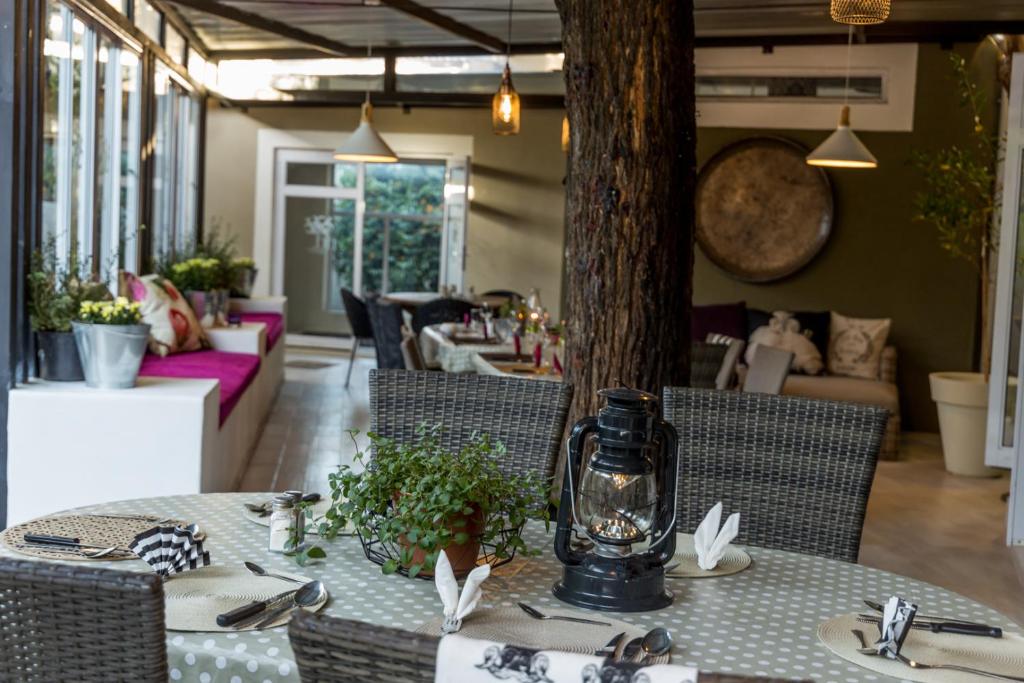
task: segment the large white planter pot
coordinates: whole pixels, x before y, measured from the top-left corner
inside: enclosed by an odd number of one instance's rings
[[[1000,470],[984,466],[988,396],[988,384],[984,375],[978,373],[956,372],[936,372],[929,375],[932,399],[936,403],[946,470],[954,474],[977,477],[997,476]]]

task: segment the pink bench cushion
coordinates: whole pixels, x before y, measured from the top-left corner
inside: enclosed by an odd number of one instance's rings
[[[266,324],[267,332],[267,351],[268,353],[273,349],[283,332],[283,316],[277,313],[255,312],[242,312],[240,315],[242,322],[261,322]]]
[[[256,355],[229,353],[213,350],[195,351],[197,352],[175,354],[164,357],[148,354],[144,357],[139,373],[140,376],[151,377],[206,379],[218,380],[220,387],[219,425],[223,425],[243,394],[257,375],[260,365],[260,359]]]

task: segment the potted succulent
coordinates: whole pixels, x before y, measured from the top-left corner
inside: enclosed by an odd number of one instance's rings
[[[250,298],[251,296],[254,283],[258,271],[255,265],[255,261],[250,257],[236,257],[231,262],[232,279],[231,292],[232,296],[243,298]]]
[[[520,533],[528,518],[547,520],[547,483],[535,475],[509,476],[500,470],[496,461],[506,454],[503,446],[484,435],[475,435],[460,451],[452,453],[441,445],[441,426],[421,428],[415,441],[401,444],[372,433],[368,435],[374,456],[370,462],[365,452],[357,448],[355,463],[362,471],[346,465],[329,477],[333,504],[320,531],[329,538],[347,525],[356,528],[369,558],[380,562],[384,574],[400,572],[410,577],[431,575],[441,550],[445,550],[457,576],[463,576],[476,566],[483,545],[491,562],[507,561],[516,551],[534,555],[538,551],[529,549]],[[371,555],[370,540],[384,551]]]
[[[51,239],[44,250],[38,250],[33,254],[31,271],[28,278],[30,324],[36,335],[40,378],[53,381],[81,381],[84,376],[71,324],[84,301],[110,298],[106,284],[92,280],[90,268],[79,261],[77,247],[72,245],[68,264],[64,268],[57,263],[55,245]]]
[[[81,358],[87,386],[99,388],[118,389],[134,387],[146,348],[151,325],[141,323],[140,304],[119,296],[114,301],[85,301],[81,304],[78,319],[72,323],[79,354]]]

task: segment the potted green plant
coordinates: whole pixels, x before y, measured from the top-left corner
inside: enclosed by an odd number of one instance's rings
[[[188,259],[171,264],[164,274],[187,299],[202,326],[207,328],[222,325],[221,314],[224,305],[220,299],[224,298],[223,291],[222,263],[218,259],[209,257],[193,257]]]
[[[320,531],[329,538],[348,525],[356,529],[369,553],[368,539],[377,540],[388,556],[381,556],[382,572],[388,574],[401,571],[411,577],[431,574],[441,550],[445,550],[457,576],[467,574],[476,564],[483,544],[495,562],[509,559],[516,552],[535,554],[522,537],[522,527],[529,518],[547,521],[547,484],[537,475],[509,476],[500,470],[497,463],[505,454],[504,446],[485,435],[476,435],[457,452],[451,452],[440,444],[441,426],[421,428],[415,441],[403,444],[372,433],[368,435],[374,456],[370,461],[365,451],[357,448],[355,467],[343,466],[329,477],[333,504]]]
[[[84,301],[110,298],[106,284],[93,280],[88,264],[80,263],[77,246],[72,245],[67,266],[58,265],[55,244],[51,239],[44,249],[34,252],[28,279],[30,324],[36,336],[39,359],[39,375],[43,380],[60,381],[81,381],[84,376],[71,324]]]
[[[77,320],[72,323],[79,354],[81,358],[87,387],[114,389],[130,388],[135,385],[140,365],[146,350],[151,325],[141,323],[140,304],[118,296],[114,301],[88,301],[82,302]]]
[[[254,260],[250,257],[238,257],[231,260],[232,281],[231,292],[232,296],[243,298],[250,298],[256,276],[258,273]]]

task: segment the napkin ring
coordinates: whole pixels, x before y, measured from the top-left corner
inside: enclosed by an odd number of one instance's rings
[[[445,615],[441,628],[443,634],[448,634],[458,632],[461,628],[462,624],[462,620],[457,618],[453,615]]]

